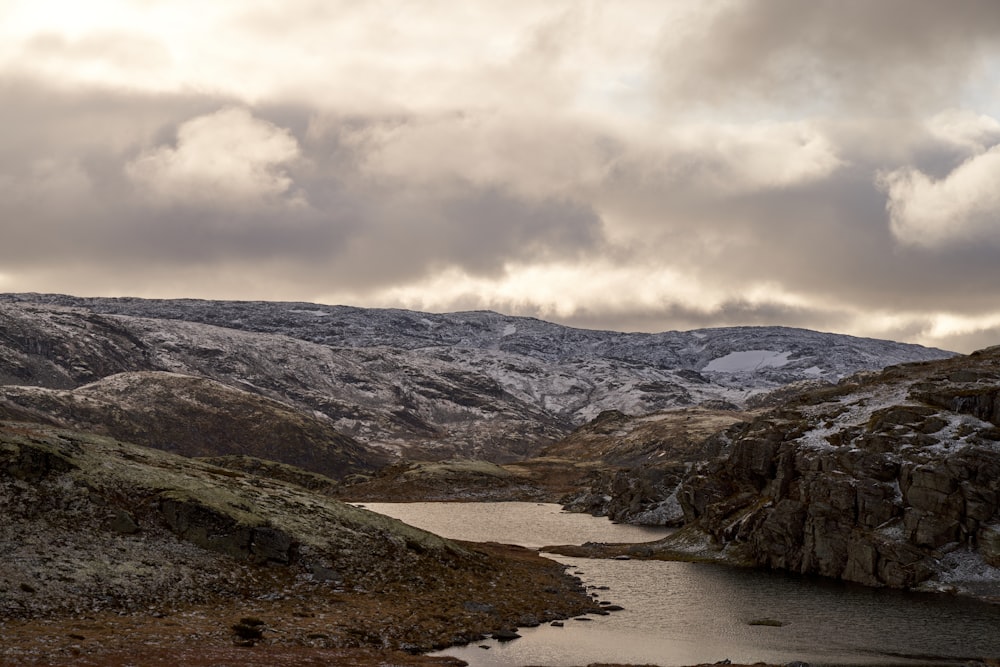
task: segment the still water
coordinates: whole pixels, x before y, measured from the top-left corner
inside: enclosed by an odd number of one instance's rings
[[[688,665],[730,659],[736,662],[766,661],[782,664],[797,660],[816,665],[955,665],[973,658],[1000,657],[1000,607],[952,597],[872,589],[819,579],[698,564],[651,561],[594,560],[549,556],[566,564],[591,587],[602,599],[624,606],[626,610],[587,621],[567,620],[562,628],[546,626],[519,630],[523,638],[503,644],[491,640],[439,652],[466,660],[473,667],[532,665],[557,667],[598,662],[673,665]],[[591,541],[615,542],[648,541],[663,535],[665,531],[620,525],[584,515],[563,513],[558,506],[527,503],[430,503],[384,504],[368,503],[366,507],[448,537],[478,541],[497,541],[533,547]],[[781,622],[781,626],[749,624],[764,619]]]

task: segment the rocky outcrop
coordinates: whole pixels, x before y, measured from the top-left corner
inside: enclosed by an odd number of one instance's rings
[[[259,651],[297,651],[295,662],[330,662],[330,649],[361,647],[388,653],[368,664],[404,664],[389,658],[389,651],[422,651],[475,640],[500,627],[512,627],[529,618],[539,622],[597,610],[597,605],[559,565],[522,548],[452,542],[386,517],[292,485],[88,433],[24,423],[0,422],[0,554],[0,624],[4,629],[0,664],[36,664],[42,655],[46,664],[159,664],[163,661],[135,657],[137,651],[188,652],[184,664],[201,664],[197,653],[232,645],[233,627],[241,623],[265,628]],[[104,639],[87,642],[85,660],[73,636],[82,633]],[[233,665],[235,656],[209,662]]]
[[[677,487],[693,464],[711,458],[719,453],[721,441],[711,435],[726,427],[749,416],[745,413],[727,409],[699,407],[663,411],[634,418],[617,411],[606,411],[565,438],[543,450],[542,455],[576,461],[594,462],[587,479],[581,480],[582,489],[567,495],[560,500],[566,510],[608,517],[618,522],[646,525],[676,526],[683,523],[684,515],[677,499]]]
[[[1000,348],[992,348],[969,356],[945,361],[900,366],[844,382],[836,388],[807,392],[774,410],[726,431],[724,456],[696,468],[683,482],[678,495],[687,523],[707,533],[717,549],[741,554],[760,566],[839,578],[874,586],[905,587],[952,587],[995,594],[999,580],[1000,490]]]

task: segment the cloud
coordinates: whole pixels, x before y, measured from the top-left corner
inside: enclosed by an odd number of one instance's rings
[[[709,9],[681,25],[665,25],[660,77],[664,104],[675,109],[687,105],[722,107],[751,103],[786,114],[793,109],[825,112],[848,109],[871,116],[920,112],[990,80],[984,55],[995,52],[1000,30],[1000,5],[990,0],[959,0],[947,3],[930,0],[813,0],[747,0],[712,4]]]
[[[913,168],[903,168],[882,174],[879,182],[889,196],[887,206],[893,235],[903,244],[930,247],[976,243],[986,243],[1000,246],[1000,190],[996,187],[1000,180],[1000,145],[994,147],[967,160],[944,178],[935,179]]]
[[[985,184],[996,181],[1000,123],[998,6],[993,1],[880,0],[773,0],[572,2],[446,3],[435,0],[372,3],[243,1],[144,3],[98,0],[77,11],[40,0],[16,5],[0,30],[0,187],[0,267],[7,289],[307,300],[326,299],[438,309],[490,307],[591,326],[654,329],[748,323],[793,325],[928,341],[977,340],[996,328],[980,316],[994,310],[992,288],[1000,282],[995,212],[1000,206]],[[949,318],[965,318],[962,330],[939,326]]]
[[[390,119],[349,134],[346,138],[362,155],[364,172],[374,178],[389,178],[418,187],[447,188],[452,187],[499,188],[533,200],[576,196],[580,191],[597,186],[606,175],[620,150],[619,141],[589,124],[540,116],[486,111],[446,114]]]
[[[244,108],[231,107],[187,121],[178,128],[176,147],[161,146],[145,151],[125,167],[127,174],[138,187],[158,203],[201,203],[224,202],[230,205],[251,206],[266,203],[302,203],[298,193],[291,192],[292,181],[284,167],[300,157],[299,143],[288,131],[268,122],[255,118]]]
[[[681,125],[648,142],[632,141],[638,163],[647,163],[640,168],[654,171],[663,182],[698,188],[710,196],[730,196],[772,189],[783,189],[823,179],[844,164],[835,147],[820,130],[806,122],[787,123],[713,124]]]

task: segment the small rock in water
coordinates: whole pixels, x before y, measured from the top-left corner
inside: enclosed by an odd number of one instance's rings
[[[553,627],[564,627],[564,623],[561,621],[554,621],[549,624]]]
[[[503,642],[510,641],[522,637],[517,632],[509,630],[500,630],[492,633],[492,638],[498,641]]]
[[[612,559],[622,561],[631,560],[630,556],[624,555],[617,555]]]

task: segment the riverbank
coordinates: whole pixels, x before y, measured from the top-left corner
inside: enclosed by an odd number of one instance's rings
[[[566,575],[562,566],[525,549],[505,545],[461,543],[466,549],[489,558],[490,569],[474,577],[459,570],[435,572],[433,581],[393,582],[375,590],[340,592],[294,580],[284,568],[263,569],[256,584],[260,594],[246,599],[151,609],[141,613],[124,614],[108,611],[19,620],[7,617],[0,624],[0,663],[24,665],[242,665],[375,665],[460,665],[455,659],[425,657],[413,654],[475,641],[497,631],[579,615],[595,610],[595,603],[579,589],[576,580]]]

